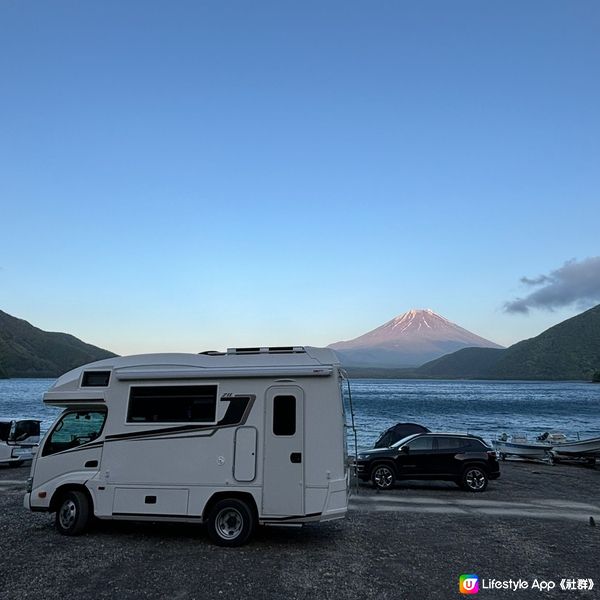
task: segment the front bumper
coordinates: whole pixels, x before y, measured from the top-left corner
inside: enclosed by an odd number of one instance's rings
[[[364,461],[357,461],[356,466],[356,474],[357,478],[363,481],[368,481],[370,477],[370,469],[368,463]]]
[[[31,460],[34,458],[36,452],[36,448],[30,447],[22,447],[16,446],[18,447],[13,448],[11,454],[12,459],[16,461],[20,461]]]

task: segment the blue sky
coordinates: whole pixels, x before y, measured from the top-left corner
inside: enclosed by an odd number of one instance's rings
[[[0,0],[0,308],[48,330],[62,330],[119,353],[205,349],[260,344],[325,344],[356,336],[413,307],[429,307],[476,333],[502,344],[511,344],[579,312],[580,303],[516,314],[503,311],[504,304],[527,293],[519,279],[549,273],[571,260],[597,256],[600,177],[600,5],[594,1],[465,2],[280,2],[26,1]]]

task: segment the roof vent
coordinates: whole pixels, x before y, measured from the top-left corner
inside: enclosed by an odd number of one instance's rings
[[[227,354],[230,355],[260,354],[282,354],[301,353],[305,353],[304,347],[298,346],[289,346],[285,347],[264,347],[242,348],[227,348]]]

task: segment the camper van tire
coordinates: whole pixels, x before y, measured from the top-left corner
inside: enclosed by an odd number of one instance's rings
[[[254,531],[256,522],[252,509],[242,500],[235,498],[219,500],[212,508],[209,514],[207,522],[207,529],[210,539],[216,544],[222,546],[240,546],[247,542]]]
[[[86,494],[80,491],[72,490],[64,493],[58,501],[55,522],[57,530],[63,535],[74,536],[79,535],[84,532],[88,524],[90,516],[90,503]]]

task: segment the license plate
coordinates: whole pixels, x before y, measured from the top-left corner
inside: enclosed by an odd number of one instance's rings
[[[18,449],[13,449],[12,456],[15,457],[31,457],[32,453],[31,449],[27,448],[16,448]]]

